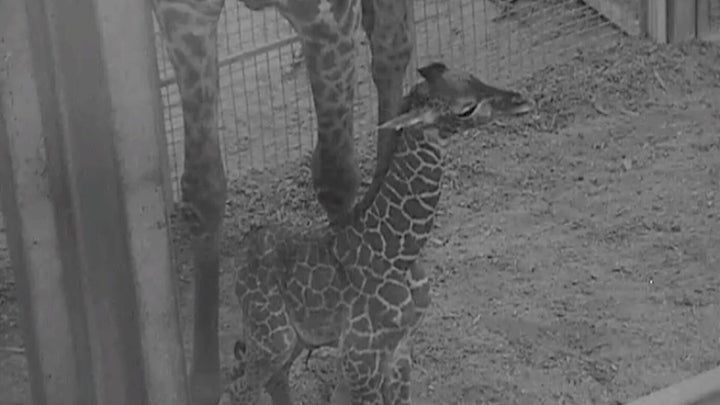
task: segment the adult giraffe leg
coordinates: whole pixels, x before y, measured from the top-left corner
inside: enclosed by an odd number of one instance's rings
[[[258,10],[268,7],[275,7],[291,25],[300,38],[317,118],[317,128],[318,141],[312,155],[311,170],[316,197],[330,219],[334,220],[351,210],[360,184],[360,173],[355,153],[353,133],[353,109],[356,81],[356,66],[357,48],[354,35],[360,22],[358,0],[254,0],[241,0],[249,9]]]
[[[383,123],[399,114],[401,107],[403,92],[403,80],[414,49],[414,13],[412,0],[362,0],[362,26],[369,40],[372,57],[372,75],[378,97],[378,122]],[[391,155],[395,138],[385,132],[390,130],[383,129],[377,132],[377,162],[374,177],[382,176],[386,171]]]
[[[221,392],[218,331],[219,289],[219,250],[226,196],[226,179],[221,157],[217,120],[218,110],[219,77],[216,30],[218,20],[225,0],[197,1],[172,1],[156,0],[153,5],[166,41],[169,57],[173,65],[180,94],[184,119],[185,138],[184,147],[185,151],[184,170],[182,177],[182,197],[194,215],[192,229],[194,237],[193,246],[195,272],[193,354],[190,379],[192,400],[195,405],[215,405]]]

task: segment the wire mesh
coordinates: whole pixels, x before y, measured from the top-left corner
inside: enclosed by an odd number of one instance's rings
[[[315,135],[315,119],[311,91],[306,76],[299,40],[287,22],[272,9],[252,13],[238,2],[230,0],[226,4],[218,28],[220,64],[220,129],[223,160],[230,179],[253,170],[263,170],[300,157],[313,148]],[[506,85],[547,66],[572,57],[577,51],[608,43],[611,37],[623,34],[614,24],[592,7],[576,0],[415,0],[416,49],[405,85],[417,80],[416,67],[428,62],[438,61],[474,72],[483,80],[500,85]],[[179,96],[162,39],[158,31],[157,44],[165,123],[170,154],[174,195],[177,200],[183,157],[183,127]],[[361,45],[357,62],[358,81],[355,104],[355,137],[362,137],[376,119],[376,95],[370,72],[370,54],[367,45]],[[359,43],[366,44],[364,33],[360,29],[357,34]],[[622,17],[637,21],[637,15],[628,13]],[[617,1],[621,0],[594,0],[595,3]]]

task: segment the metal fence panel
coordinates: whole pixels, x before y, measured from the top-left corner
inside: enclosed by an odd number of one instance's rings
[[[619,13],[614,5],[620,0],[593,0],[587,4],[576,0],[415,0],[416,50],[405,84],[417,80],[415,67],[437,59],[453,66],[468,69],[489,82],[506,85],[538,70],[571,57],[578,51],[607,42],[609,37],[622,34],[619,27],[637,27],[637,12]],[[251,170],[262,170],[300,157],[313,148],[315,135],[315,118],[309,84],[306,78],[299,41],[289,24],[274,10],[251,12],[238,2],[229,0],[219,22],[220,84],[220,131],[225,167],[231,180]],[[178,93],[162,39],[158,33],[158,62],[160,69],[165,118],[176,199],[178,194],[183,154],[183,125]],[[360,138],[376,119],[375,91],[370,74],[370,56],[368,46],[362,45],[359,54],[355,117],[355,134]],[[361,44],[365,44],[364,31],[356,33]],[[598,10],[612,14],[606,18]]]

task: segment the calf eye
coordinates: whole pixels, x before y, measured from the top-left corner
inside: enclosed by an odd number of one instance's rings
[[[463,118],[467,118],[471,116],[475,111],[478,105],[479,104],[475,102],[463,105],[457,114],[458,117]]]

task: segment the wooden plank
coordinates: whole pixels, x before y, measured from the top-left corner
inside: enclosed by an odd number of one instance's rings
[[[44,77],[33,78],[28,25],[25,3],[16,1],[0,1],[0,76],[0,154],[0,185],[7,241],[15,275],[18,300],[22,310],[20,321],[29,370],[32,393],[29,403],[40,405],[49,404],[48,395],[55,404],[86,404],[88,399],[80,381],[88,378],[77,362],[83,361],[74,352],[75,345],[85,344],[84,335],[75,333],[71,325],[71,309],[79,307],[78,296],[66,295],[63,288],[64,280],[60,259],[63,253],[57,239],[59,225],[55,218],[55,207],[49,197],[48,169],[43,134],[58,124],[50,110],[43,115],[39,87],[47,88],[50,84]],[[33,30],[42,31],[47,27],[39,23]],[[38,5],[30,2],[29,7]]]
[[[177,290],[171,256],[169,232],[169,214],[173,206],[173,193],[167,143],[164,130],[162,105],[150,2],[143,0],[95,0],[101,31],[113,114],[114,138],[127,220],[130,253],[134,266],[131,270],[139,308],[138,322],[149,404],[186,404],[189,400],[185,379],[186,371],[177,304],[174,294]]]
[[[649,37],[649,0],[638,0],[640,5],[639,19],[640,33],[643,37]]]
[[[711,34],[711,27],[710,23],[711,13],[711,7],[710,0],[696,0],[696,5],[695,9],[696,13],[696,35],[698,38],[705,39]]]
[[[626,405],[716,405],[720,404],[720,367],[718,367],[676,384],[670,386],[646,396],[630,402]]]
[[[188,399],[169,248],[168,216],[164,206],[162,155],[165,145],[159,112],[160,106],[149,7],[145,0],[29,0],[25,2],[0,2],[0,29],[11,52],[3,52],[8,62],[6,83],[2,91],[2,120],[0,128],[3,200],[13,267],[17,273],[34,404],[188,404]]]
[[[692,39],[696,37],[696,2],[691,0],[667,0],[668,30],[668,42],[675,43]]]
[[[604,16],[625,33],[632,36],[637,36],[641,34],[640,19],[635,17],[630,5],[626,2],[621,3],[611,0],[583,0],[585,4],[591,7]]]
[[[667,28],[667,0],[647,0],[647,18],[648,36],[657,42],[664,43],[668,43]]]

